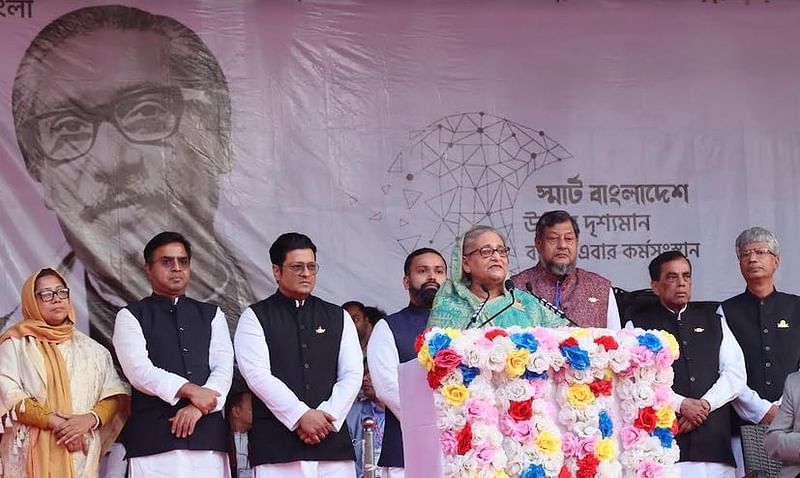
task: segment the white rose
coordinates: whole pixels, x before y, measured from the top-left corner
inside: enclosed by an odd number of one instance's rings
[[[576,410],[572,407],[565,406],[560,409],[558,413],[558,421],[566,426],[572,426],[577,422],[578,418]]]
[[[566,381],[570,383],[589,383],[593,381],[594,377],[590,369],[584,370],[577,370],[572,368],[568,368],[565,374]]]
[[[639,367],[634,373],[634,375],[639,382],[644,382],[651,383],[655,380],[657,372],[655,368],[651,367]]]
[[[660,385],[666,385],[670,386],[673,384],[674,376],[674,370],[670,367],[657,370],[655,375],[654,382]]]
[[[593,348],[595,349],[589,352],[590,363],[591,363],[593,368],[598,369],[604,369],[608,367],[609,361],[609,355],[606,351],[602,350],[598,347]]]
[[[497,372],[504,370],[505,366],[506,359],[507,353],[502,345],[496,343],[489,351],[486,358],[486,367],[490,370]]]
[[[620,349],[613,350],[609,352],[609,363],[610,367],[615,373],[619,373],[627,369],[630,365],[630,354],[626,349],[618,348]]]
[[[630,422],[634,421],[638,414],[638,408],[634,401],[630,399],[620,401],[620,412],[622,416],[625,421]]]
[[[508,383],[507,386],[502,389],[502,392],[508,400],[515,401],[524,401],[532,397],[533,391],[528,381],[516,379]]]
[[[463,385],[463,380],[462,373],[457,369],[452,369],[442,380],[442,385]]]
[[[457,430],[462,428],[466,422],[466,418],[463,412],[463,407],[445,407],[440,410],[437,419],[437,425],[440,430]]]
[[[632,381],[628,379],[619,379],[616,384],[616,393],[619,398],[624,400],[633,398],[633,393],[634,385]]]
[[[655,397],[655,392],[653,388],[648,384],[638,384],[634,388],[633,401],[641,408],[653,405]]]
[[[480,375],[476,376],[470,384],[468,388],[471,398],[477,398],[485,400],[491,403],[494,401],[496,395],[494,386],[491,383],[490,379],[486,377],[486,373],[481,373]]]
[[[550,361],[546,353],[539,348],[537,351],[530,354],[528,359],[527,368],[532,371],[537,373],[541,373],[545,371],[549,368]]]
[[[591,424],[584,422],[578,422],[573,428],[577,436],[587,438],[593,437],[599,434],[599,429],[595,426]]]

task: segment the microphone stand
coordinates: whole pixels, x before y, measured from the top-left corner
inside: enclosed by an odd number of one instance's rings
[[[531,282],[526,282],[525,287],[529,294],[533,296],[540,304],[554,313],[561,318],[569,322],[572,326],[581,328],[581,326],[568,317],[563,311],[545,299],[533,293],[532,286]]]
[[[505,288],[509,291],[511,295],[511,299],[510,303],[506,305],[506,306],[486,320],[479,325],[478,328],[482,327],[504,312],[513,305],[516,301],[514,294],[515,288],[513,282],[508,278],[504,283]]]
[[[486,298],[482,302],[479,307],[474,313],[469,321],[464,329],[469,329],[475,322],[483,310],[490,297],[490,293],[486,286],[481,285],[481,289],[486,293]]]

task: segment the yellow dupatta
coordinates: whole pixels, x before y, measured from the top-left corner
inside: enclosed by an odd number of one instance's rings
[[[57,345],[72,339],[75,320],[74,309],[70,303],[66,320],[58,326],[47,325],[40,312],[35,294],[35,282],[44,269],[41,269],[30,276],[23,285],[21,293],[21,304],[23,320],[5,332],[0,338],[0,343],[9,338],[22,339],[26,337],[34,338],[43,357],[45,366],[47,398],[45,405],[54,412],[71,415],[72,411],[70,380],[65,363]],[[57,436],[49,430],[34,428],[32,431],[33,443],[28,453],[27,476],[38,478],[60,477],[71,478],[74,474],[72,457],[65,446],[56,444]],[[66,286],[64,278],[56,272],[58,276]]]

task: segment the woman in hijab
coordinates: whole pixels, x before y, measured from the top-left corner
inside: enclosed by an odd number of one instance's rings
[[[554,327],[567,325],[566,321],[547,308],[541,305],[537,299],[523,291],[515,290],[513,296],[505,287],[504,283],[508,276],[508,255],[510,250],[506,245],[505,239],[493,227],[478,225],[470,229],[455,244],[451,261],[452,275],[440,289],[435,298],[427,327],[469,328],[483,326],[507,327],[512,326],[533,327],[537,326]]]
[[[65,279],[53,269],[42,269],[31,275],[24,283],[21,294],[22,320],[0,336],[0,417],[3,427],[0,455],[4,477],[82,478],[97,477],[100,458],[119,432],[124,421],[123,413],[129,392],[115,371],[110,354],[105,348],[74,328],[75,318]]]

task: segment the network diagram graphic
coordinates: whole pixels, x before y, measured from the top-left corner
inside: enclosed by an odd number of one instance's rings
[[[543,167],[573,157],[566,149],[543,131],[531,128],[511,120],[483,112],[468,112],[445,116],[410,134],[411,146],[395,156],[387,171],[388,180],[382,187],[387,206],[381,211],[373,211],[370,220],[386,223],[394,228],[394,239],[406,254],[420,247],[432,247],[446,254],[451,250],[457,236],[476,224],[490,225],[503,233],[510,243],[514,244],[513,210],[518,194],[528,178]]]

